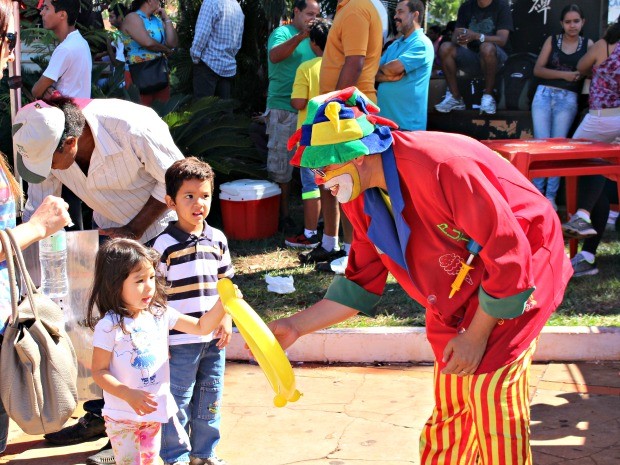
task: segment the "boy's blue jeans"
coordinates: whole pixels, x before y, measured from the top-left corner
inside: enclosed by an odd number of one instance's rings
[[[225,349],[220,350],[216,345],[219,339],[204,343],[170,345],[170,389],[179,409],[177,417],[190,436],[191,449],[185,444],[180,444],[178,435],[172,420],[162,426],[162,445],[160,455],[164,462],[189,461],[189,456],[205,459],[215,455],[215,448],[220,438],[221,405],[225,362]]]

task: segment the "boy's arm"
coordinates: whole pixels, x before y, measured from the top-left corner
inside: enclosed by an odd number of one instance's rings
[[[217,346],[220,350],[224,348],[229,344],[232,334],[232,318],[229,314],[225,314],[220,323],[214,334],[214,339],[219,339]]]
[[[293,108],[299,111],[305,109],[309,98],[310,87],[309,76],[305,71],[307,67],[303,64],[297,68],[292,90],[290,103]]]
[[[307,99],[297,98],[291,98],[290,102],[292,107],[297,110],[303,110],[307,105],[308,100]]]

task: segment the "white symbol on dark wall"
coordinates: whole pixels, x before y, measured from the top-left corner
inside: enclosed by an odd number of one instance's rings
[[[533,4],[528,13],[532,13],[533,12],[538,13],[542,12],[544,16],[543,23],[546,24],[547,22],[547,13],[551,8],[551,0],[532,0]]]

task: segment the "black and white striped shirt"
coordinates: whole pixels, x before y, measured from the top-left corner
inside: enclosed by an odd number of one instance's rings
[[[211,227],[205,221],[203,231],[200,236],[189,234],[176,226],[176,222],[171,222],[166,229],[148,244],[161,254],[159,270],[166,279],[168,286],[168,305],[174,308],[181,313],[197,317],[201,316],[212,308],[219,298],[216,286],[219,279],[224,278],[232,278],[234,274],[226,238],[222,231]],[[169,342],[171,345],[212,341],[212,335],[204,336],[191,335],[171,330]]]

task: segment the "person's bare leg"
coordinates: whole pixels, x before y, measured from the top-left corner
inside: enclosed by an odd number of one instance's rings
[[[290,212],[289,209],[289,201],[291,185],[291,181],[286,183],[278,183],[281,190],[280,205],[280,218],[283,219],[289,217]]]
[[[303,200],[304,224],[305,229],[311,230],[313,231],[317,229],[318,222],[321,209],[321,198],[314,198],[310,199]]]
[[[482,43],[480,49],[480,62],[485,82],[485,86],[484,93],[486,94],[493,95],[498,63],[497,56],[496,45],[489,43]]]
[[[461,98],[458,88],[457,80],[456,76],[457,72],[456,58],[457,50],[457,45],[450,42],[446,42],[441,45],[439,52],[441,59],[441,63],[445,78],[449,89],[454,98],[457,99]]]
[[[339,206],[337,199],[333,196],[329,190],[321,188],[321,206],[323,213],[324,227],[323,234],[334,237],[338,236],[340,216]]]

